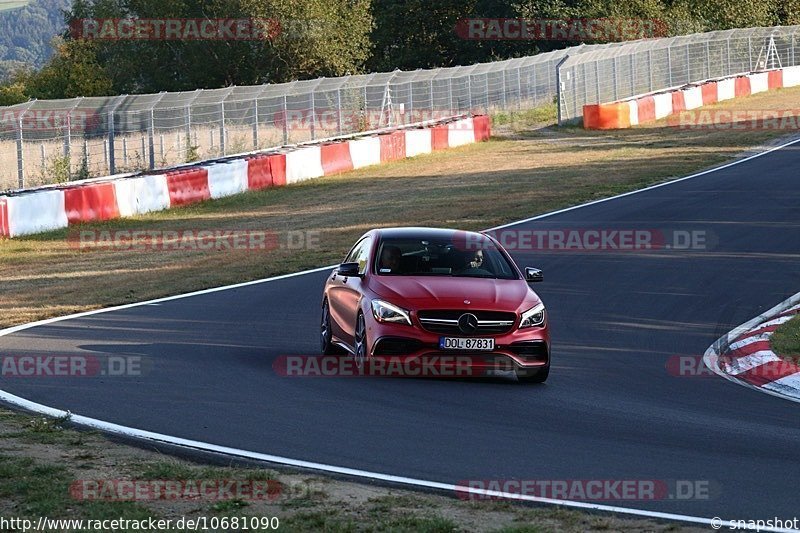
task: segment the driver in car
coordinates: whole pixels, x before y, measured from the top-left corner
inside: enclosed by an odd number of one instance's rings
[[[401,251],[397,246],[386,246],[381,250],[380,264],[380,272],[389,273],[396,273],[400,270]]]
[[[477,250],[473,256],[469,264],[471,268],[475,268],[477,269],[482,268],[484,258],[482,250]]]

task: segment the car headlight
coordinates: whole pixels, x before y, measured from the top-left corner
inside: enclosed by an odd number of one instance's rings
[[[545,305],[541,303],[536,306],[522,313],[521,321],[519,327],[521,329],[531,327],[540,326],[544,324],[546,317]]]
[[[381,300],[373,300],[371,303],[373,315],[379,322],[402,323],[409,325],[412,325],[408,311],[392,304]]]

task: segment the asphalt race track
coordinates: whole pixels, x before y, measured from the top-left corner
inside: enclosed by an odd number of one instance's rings
[[[554,340],[552,373],[546,385],[521,385],[512,380],[285,378],[272,371],[273,360],[281,355],[316,354],[321,290],[327,271],[34,327],[0,339],[0,356],[46,353],[140,355],[153,363],[144,377],[4,379],[1,389],[39,403],[126,426],[242,449],[326,464],[447,483],[473,479],[624,480],[706,480],[712,485],[711,499],[602,502],[625,507],[711,518],[791,518],[798,514],[800,419],[797,404],[747,389],[717,377],[678,377],[666,370],[671,356],[700,356],[721,334],[800,291],[800,144],[716,172],[517,225],[512,230],[626,228],[707,232],[708,249],[637,252],[513,252],[519,265],[543,268],[546,282],[535,286],[548,308]]]

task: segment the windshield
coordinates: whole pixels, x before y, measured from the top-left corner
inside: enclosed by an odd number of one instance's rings
[[[439,276],[507,279],[517,279],[518,277],[513,267],[492,241],[486,238],[476,243],[471,243],[467,250],[464,242],[457,244],[451,240],[435,239],[386,238],[381,241],[376,257],[376,273],[380,275],[419,276]]]

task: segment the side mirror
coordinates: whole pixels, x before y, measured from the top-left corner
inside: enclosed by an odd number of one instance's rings
[[[541,270],[535,268],[529,267],[525,267],[525,278],[528,283],[540,282],[544,281],[543,274]]]
[[[337,270],[338,275],[345,277],[359,277],[360,275],[359,271],[360,267],[359,263],[355,262],[348,263],[341,263]]]

